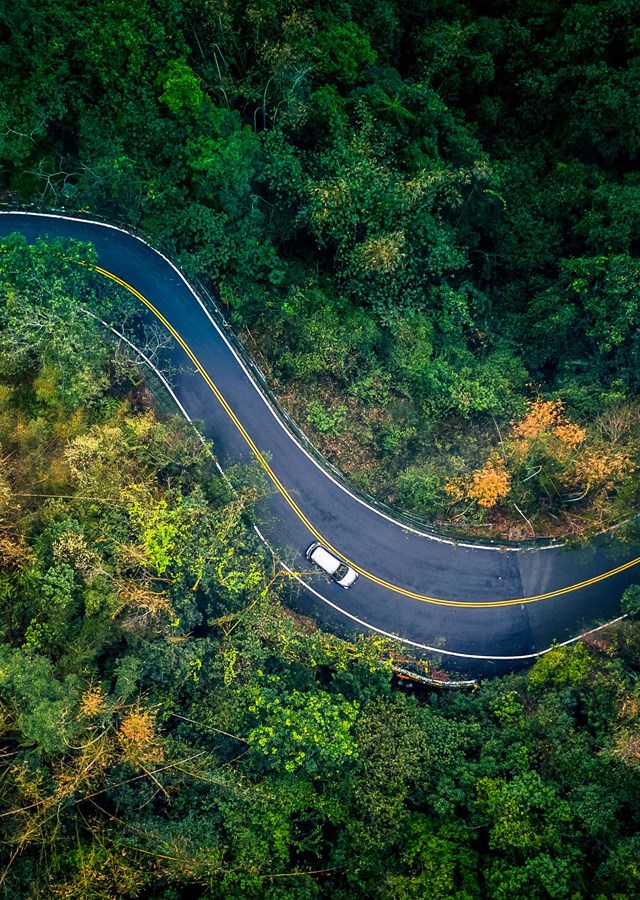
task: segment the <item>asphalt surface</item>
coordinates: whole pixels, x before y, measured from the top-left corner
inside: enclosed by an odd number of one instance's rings
[[[640,556],[640,547],[620,544],[605,536],[582,550],[460,545],[416,532],[383,516],[343,488],[305,452],[272,409],[230,345],[177,270],[143,242],[119,230],[95,223],[24,213],[0,213],[0,237],[18,231],[30,240],[40,237],[63,237],[92,242],[97,252],[99,265],[137,290],[173,328],[184,346],[176,342],[171,356],[185,370],[173,380],[174,391],[191,418],[200,422],[223,468],[255,457],[248,441],[264,455],[270,490],[258,508],[260,530],[289,566],[301,574],[314,591],[300,590],[297,607],[339,632],[376,631],[398,637],[419,650],[429,648],[441,654],[441,665],[447,670],[471,676],[497,674],[528,664],[534,655],[620,614],[620,596],[627,585],[640,581],[640,567],[634,564],[615,574],[607,574]],[[304,558],[304,550],[315,539],[321,539],[362,572],[356,585],[348,592],[316,573]],[[226,403],[226,410],[215,394],[211,381]]]

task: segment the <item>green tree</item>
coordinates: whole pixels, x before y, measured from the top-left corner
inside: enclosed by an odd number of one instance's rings
[[[259,693],[248,709],[257,717],[259,723],[249,733],[249,743],[266,758],[269,765],[292,773],[301,768],[308,774],[320,776],[345,765],[356,754],[356,746],[351,731],[358,712],[358,703],[347,701],[339,695],[334,697],[321,693],[316,694],[302,693],[294,690],[283,700],[277,696],[270,700]]]

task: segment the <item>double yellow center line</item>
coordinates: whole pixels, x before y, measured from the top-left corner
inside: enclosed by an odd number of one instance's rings
[[[418,601],[449,607],[464,608],[492,608],[512,606],[544,600],[579,590],[614,576],[640,563],[640,557],[584,581],[552,591],[532,596],[513,599],[475,602],[440,599],[402,588],[376,576],[347,559],[320,534],[305,515],[275,473],[218,388],[186,342],[164,316],[151,302],[132,286],[111,272],[99,266],[89,266],[95,271],[119,285],[135,297],[158,319],[184,351],[242,436],[261,467],[299,519],[316,539],[360,574],[369,580],[396,593]]]

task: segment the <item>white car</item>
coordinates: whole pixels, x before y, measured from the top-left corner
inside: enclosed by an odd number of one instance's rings
[[[349,566],[329,551],[318,542],[314,542],[307,549],[305,555],[308,560],[314,563],[326,572],[335,581],[342,587],[346,589],[350,588],[354,585],[358,578],[358,574]]]

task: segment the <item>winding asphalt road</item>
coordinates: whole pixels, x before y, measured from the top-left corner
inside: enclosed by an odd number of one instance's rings
[[[414,531],[367,505],[317,464],[285,426],[251,377],[223,331],[176,268],[142,241],[117,228],[80,219],[32,213],[0,212],[0,237],[18,231],[28,239],[62,237],[92,242],[96,250],[101,274],[123,284],[171,331],[175,340],[172,356],[185,371],[174,380],[173,390],[183,408],[212,441],[221,467],[257,458],[272,489],[259,508],[260,531],[288,564],[305,577],[298,603],[303,610],[337,631],[374,631],[396,637],[419,651],[440,654],[444,668],[472,676],[498,674],[528,663],[555,642],[561,642],[619,615],[620,597],[626,586],[640,580],[640,550],[604,537],[582,551],[553,546],[536,549],[460,543]],[[304,557],[304,549],[316,538],[334,549],[361,573],[355,588],[345,591],[311,569]]]

